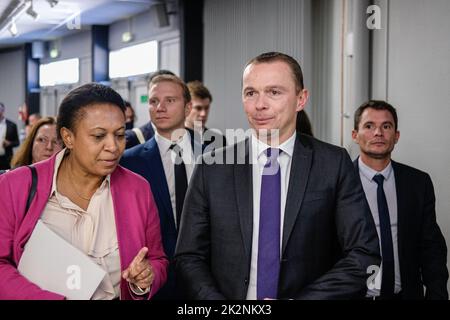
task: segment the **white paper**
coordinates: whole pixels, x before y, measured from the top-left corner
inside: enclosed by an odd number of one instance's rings
[[[18,267],[19,272],[29,280],[43,289],[60,294],[71,300],[89,300],[107,273],[81,251],[67,242],[51,230],[39,219],[29,240],[26,245]]]

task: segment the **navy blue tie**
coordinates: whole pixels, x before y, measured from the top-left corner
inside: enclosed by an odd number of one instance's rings
[[[395,276],[394,261],[393,244],[391,230],[390,217],[386,198],[383,187],[384,175],[378,174],[373,177],[373,179],[377,184],[377,200],[379,216],[380,226],[381,249],[382,259],[382,271],[381,294],[381,298],[390,298],[394,293]]]
[[[188,184],[186,170],[185,165],[182,159],[182,150],[180,146],[176,144],[171,144],[170,149],[174,151],[176,155],[174,166],[175,184],[175,189],[176,211],[176,221],[177,231],[179,230],[181,217],[185,196],[187,189]]]
[[[261,300],[265,298],[277,299],[278,283],[280,267],[280,218],[281,196],[281,179],[280,168],[278,162],[279,149],[270,148],[265,151],[268,158],[264,168],[261,181],[260,210],[257,272],[257,299]]]

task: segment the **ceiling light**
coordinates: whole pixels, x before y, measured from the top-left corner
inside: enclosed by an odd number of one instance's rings
[[[13,37],[17,36],[18,32],[17,27],[15,22],[13,21],[8,28],[9,31]]]
[[[39,18],[39,14],[33,9],[33,2],[31,2],[31,6],[27,9],[26,13],[31,16],[34,20],[37,20]]]
[[[122,34],[122,42],[126,42],[125,43],[129,42],[133,40],[133,34],[131,32],[127,31]]]
[[[53,59],[58,57],[59,56],[59,52],[57,48],[55,47],[53,48],[51,48],[49,52],[50,57],[53,58]]]
[[[47,1],[50,5],[52,8],[58,4],[58,0],[47,0]]]

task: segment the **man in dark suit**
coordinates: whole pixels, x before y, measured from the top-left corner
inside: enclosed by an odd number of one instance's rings
[[[207,128],[206,125],[211,107],[212,97],[208,88],[199,81],[192,81],[187,83],[192,99],[192,108],[190,114],[186,117],[185,126],[191,130],[190,133],[195,133],[195,139],[201,143],[206,148],[205,152],[211,151],[214,149],[221,148],[226,146],[226,138],[218,130]]]
[[[447,287],[448,273],[446,265],[447,251],[445,240],[436,221],[434,188],[430,177],[427,173],[391,160],[391,153],[399,138],[397,113],[393,106],[384,101],[371,100],[360,106],[355,113],[353,138],[360,148],[360,157],[353,162],[362,183],[380,239],[382,259],[382,267],[373,286],[369,287],[367,298],[376,299],[448,299]],[[424,295],[424,285],[426,290]]]
[[[5,170],[10,169],[10,163],[12,158],[13,152],[13,148],[19,145],[19,141],[17,128],[16,124],[9,120],[5,118],[4,113],[6,108],[4,104],[0,102],[0,170]]]
[[[127,129],[125,132],[126,144],[126,150],[140,144],[142,144],[149,140],[154,136],[155,132],[152,122],[150,121],[139,127]],[[168,70],[163,69],[156,71],[151,74],[148,80],[150,82],[152,78],[157,76],[166,74],[167,75],[175,75],[174,73]]]
[[[184,127],[185,117],[190,112],[191,106],[189,90],[184,82],[178,77],[171,75],[159,75],[149,81],[149,101],[150,117],[156,128],[155,136],[145,143],[126,150],[121,160],[120,164],[145,178],[150,183],[153,195],[159,211],[162,240],[166,255],[172,260],[174,253],[182,207],[188,183],[191,177],[195,162],[194,153],[201,154],[201,145],[194,144],[191,136]],[[174,267],[172,262],[169,266],[168,279],[166,285],[155,295],[156,299],[178,299],[182,298],[180,290],[176,285]]]
[[[302,72],[297,60],[284,54],[271,52],[260,55],[248,63],[243,74],[243,103],[250,125],[255,130],[248,139],[205,156],[197,164],[186,196],[175,257],[177,275],[183,284],[190,299],[346,299],[363,297],[366,291],[367,270],[369,266],[378,265],[380,261],[377,235],[363,191],[348,155],[344,149],[321,142],[311,137],[296,133],[296,115],[306,104],[309,92],[304,89]],[[232,163],[220,164],[221,160],[231,159]]]

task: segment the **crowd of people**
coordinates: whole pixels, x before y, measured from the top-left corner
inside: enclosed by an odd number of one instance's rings
[[[206,126],[214,97],[201,81],[186,82],[166,69],[151,74],[148,84],[149,121],[141,127],[134,127],[134,109],[116,91],[104,85],[92,83],[75,88],[62,101],[56,118],[46,117],[31,121],[27,138],[13,155],[13,148],[19,145],[16,125],[4,117],[5,106],[0,103],[0,169],[9,170],[0,175],[0,299],[65,299],[63,295],[38,286],[20,273],[17,268],[29,238],[39,221],[87,256],[107,273],[90,299],[106,300],[121,299],[200,300],[223,299],[360,299],[375,300],[448,299],[447,246],[436,220],[433,183],[427,173],[392,160],[391,155],[400,137],[397,110],[386,101],[371,100],[364,103],[355,111],[352,137],[360,149],[360,156],[353,161],[345,149],[314,138],[311,122],[304,110],[309,98],[300,64],[293,58],[280,52],[266,52],[252,59],[245,66],[242,77],[242,102],[252,133],[244,140],[227,145],[227,136]],[[37,185],[29,209],[27,203],[33,183]],[[28,167],[37,170],[37,182]]]

